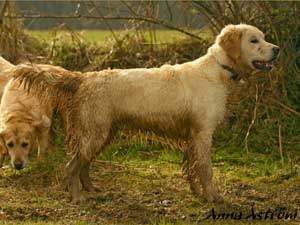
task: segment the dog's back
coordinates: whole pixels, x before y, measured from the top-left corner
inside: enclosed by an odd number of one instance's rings
[[[4,88],[10,78],[9,73],[6,72],[12,70],[15,66],[6,60],[2,57],[0,55],[0,100],[2,97],[2,93],[3,95]]]

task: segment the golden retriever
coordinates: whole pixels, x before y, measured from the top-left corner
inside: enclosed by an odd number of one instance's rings
[[[84,199],[80,190],[79,181],[81,181],[83,188],[89,191],[94,191],[89,175],[90,162],[105,146],[120,127],[126,125],[134,129],[150,130],[154,132],[175,138],[183,138],[190,142],[190,147],[187,151],[191,188],[197,194],[203,194],[204,198],[210,201],[218,201],[222,199],[213,183],[213,175],[211,157],[211,146],[213,133],[219,122],[223,120],[230,83],[234,83],[232,77],[246,69],[268,71],[272,69],[273,63],[279,52],[279,47],[265,41],[263,33],[256,27],[244,24],[226,26],[217,37],[215,42],[208,50],[207,54],[193,61],[178,65],[165,65],[159,68],[118,69],[87,73],[83,75],[73,75],[63,76],[59,74],[43,72],[32,67],[20,67],[15,73],[16,82],[21,82],[34,94],[38,96],[44,93],[43,97],[57,106],[64,116],[66,127],[68,149],[76,152],[67,166],[69,190],[74,203]]]
[[[1,100],[4,89],[5,85],[6,85],[10,78],[8,74],[5,72],[8,71],[14,68],[14,65],[9,62],[2,57],[0,55],[0,98]]]
[[[54,109],[50,104],[40,101],[39,97],[28,94],[24,88],[12,80],[10,80],[5,87],[0,107],[0,153],[3,163],[4,155],[9,154],[11,161],[12,168],[19,170],[24,168],[28,159],[29,152],[33,149],[38,149],[38,159],[46,152],[51,151],[53,139],[50,129]],[[36,65],[40,68],[46,71],[62,74],[68,72],[62,68],[50,65]],[[10,77],[14,71],[15,65],[9,69],[2,72],[2,76]]]
[[[2,57],[0,55],[0,74],[1,72],[0,79],[0,103],[1,101],[1,100],[5,85],[6,85],[10,78],[5,72],[6,71],[10,70],[15,67],[14,66],[14,65],[9,62]],[[5,159],[4,154],[3,155],[0,147],[0,168],[2,167],[4,159]]]

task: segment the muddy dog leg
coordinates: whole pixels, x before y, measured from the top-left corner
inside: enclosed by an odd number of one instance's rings
[[[91,181],[89,173],[90,163],[91,162],[86,161],[84,162],[83,163],[83,164],[81,168],[80,175],[80,179],[83,189],[89,192],[95,192],[95,190],[96,190]]]
[[[80,174],[80,180],[83,187],[86,191],[90,192],[94,192],[96,189],[93,185],[90,178],[89,172],[90,164],[93,158],[99,154],[99,152],[103,150],[108,143],[109,137],[108,139],[109,133],[109,129],[107,129],[105,133],[105,131],[101,131],[102,136],[98,136],[93,138],[89,141],[89,148],[85,150],[87,151],[81,153],[86,156],[86,158],[82,160]]]
[[[202,189],[199,176],[198,178],[196,172],[197,170],[195,162],[197,161],[197,154],[194,147],[192,143],[190,143],[189,147],[184,151],[183,164],[182,172],[184,177],[186,177],[190,184],[191,191],[196,195],[201,195],[201,191]]]
[[[72,159],[68,162],[67,167],[68,185],[68,189],[71,195],[72,201],[75,204],[80,202],[84,200],[84,197],[80,191],[79,176],[81,164],[81,156],[79,151],[77,152],[76,152]]]
[[[83,140],[83,144],[81,145],[81,149],[75,154],[71,160],[67,165],[68,183],[69,191],[71,195],[73,203],[78,203],[84,200],[84,196],[82,194],[80,190],[80,185],[79,180],[80,180],[84,189],[88,191],[94,191],[95,189],[92,184],[89,173],[90,162],[99,151],[104,148],[108,135],[102,135],[102,137],[97,137],[91,136],[85,140]]]
[[[200,195],[201,193],[201,185],[203,189],[203,195],[206,200],[211,201],[221,201],[222,199],[213,183],[212,179],[213,175],[211,157],[211,150],[212,132],[208,131],[203,131],[201,132],[192,132],[193,144],[188,150],[187,153],[189,168],[188,170],[189,174],[191,189],[195,194]]]
[[[46,131],[42,131],[38,138],[38,150],[37,159],[40,160],[44,157],[46,156],[44,155],[52,151],[54,144],[53,146],[54,140],[54,134],[49,130],[44,130]]]

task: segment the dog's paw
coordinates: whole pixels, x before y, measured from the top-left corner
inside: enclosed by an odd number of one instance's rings
[[[81,195],[74,196],[72,197],[71,204],[73,204],[77,205],[87,200],[86,199],[83,195],[79,194]]]
[[[205,199],[206,200],[209,202],[221,203],[224,202],[224,198],[219,194],[216,192],[212,193],[205,193],[203,196]]]
[[[87,184],[89,185],[83,185],[83,189],[88,192],[91,193],[95,193],[100,191],[98,188],[91,184]]]
[[[211,202],[222,203],[224,201],[223,197],[219,194],[217,189],[212,185],[208,188],[204,188],[203,192],[203,196],[207,201]]]

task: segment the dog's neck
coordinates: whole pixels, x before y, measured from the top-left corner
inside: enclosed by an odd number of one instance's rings
[[[239,77],[240,69],[241,68],[237,68],[236,63],[234,62],[229,58],[224,50],[215,44],[208,49],[208,53],[214,57],[216,61],[220,66],[221,68],[230,74],[230,78],[233,80],[235,80]]]
[[[1,71],[9,69],[11,69],[15,66],[14,65],[7,61],[2,57],[0,55],[0,69]]]
[[[220,65],[222,68],[230,73],[230,78],[233,80],[237,80],[239,76],[239,73],[230,67],[229,67],[225,65],[220,64]]]

